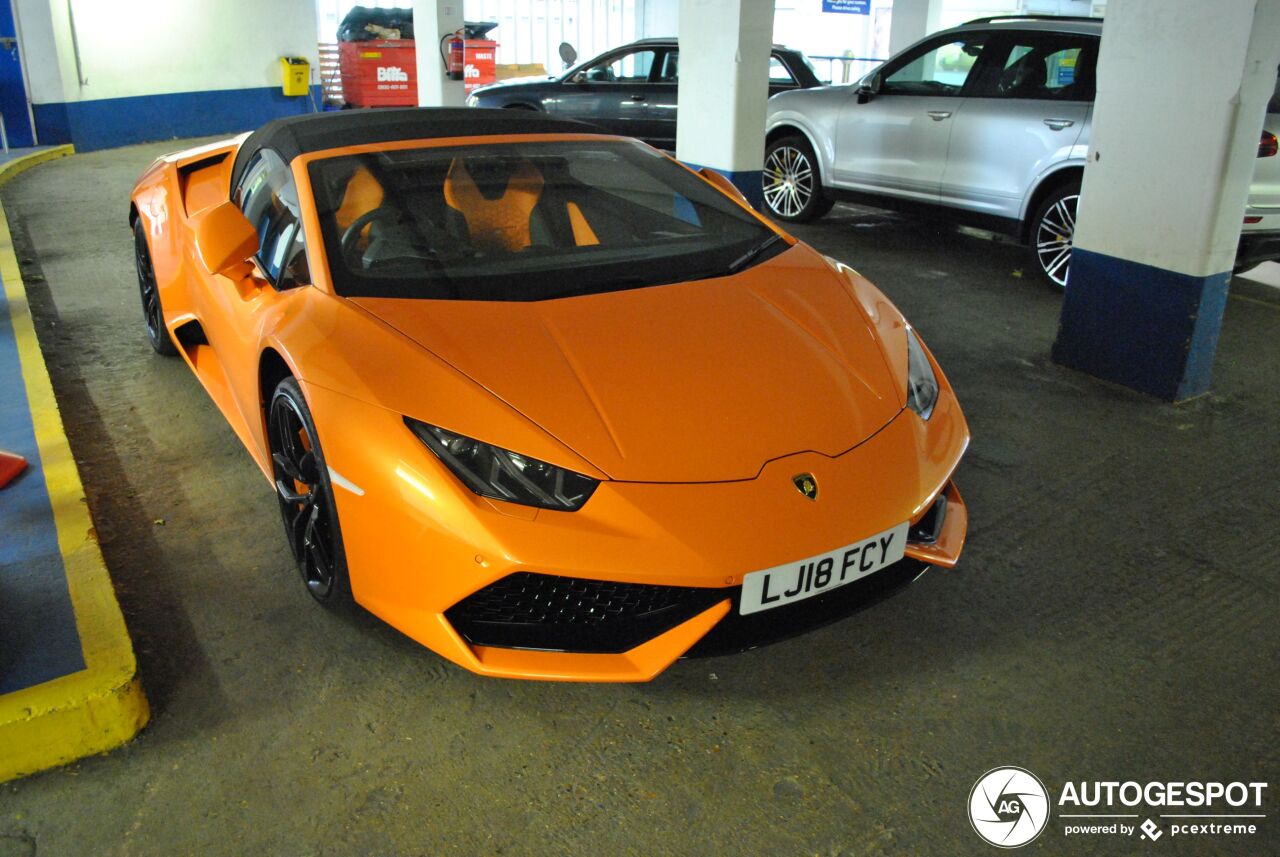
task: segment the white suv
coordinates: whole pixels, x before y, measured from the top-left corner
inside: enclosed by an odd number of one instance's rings
[[[763,195],[769,214],[784,221],[806,221],[825,214],[837,199],[889,208],[946,211],[959,220],[1014,235],[1029,246],[1032,267],[1056,285],[1066,287],[1080,185],[1088,147],[1101,19],[1026,16],[983,18],[928,37],[895,56],[856,83],[779,94],[769,101]],[[1256,169],[1236,270],[1280,257],[1280,166],[1274,134],[1264,131],[1258,157],[1271,157]],[[1268,112],[1268,126],[1280,125],[1280,115]]]

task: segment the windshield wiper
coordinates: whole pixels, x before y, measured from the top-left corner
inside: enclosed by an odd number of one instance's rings
[[[729,264],[727,271],[728,275],[736,273],[773,245],[782,240],[783,236],[778,233],[774,233],[764,241],[749,250],[741,256]]]

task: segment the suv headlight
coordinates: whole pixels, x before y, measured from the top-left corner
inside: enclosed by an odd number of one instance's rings
[[[581,508],[599,484],[596,479],[406,417],[405,424],[466,486],[479,495],[519,504],[564,511],[575,511]]]
[[[907,332],[908,364],[907,407],[913,410],[923,419],[929,420],[938,396],[939,388],[936,376],[920,342],[912,329],[908,327]]]

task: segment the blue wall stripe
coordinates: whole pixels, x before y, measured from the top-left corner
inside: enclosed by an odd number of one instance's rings
[[[1052,357],[1056,362],[1170,401],[1181,401],[1207,392],[1231,276],[1229,271],[1200,278],[1077,248],[1072,255],[1070,274]]]
[[[249,131],[274,118],[310,112],[314,109],[310,98],[283,96],[280,86],[243,89],[177,93],[33,105],[40,144],[73,143],[79,152],[160,140]],[[312,88],[316,105],[321,103],[320,87]]]

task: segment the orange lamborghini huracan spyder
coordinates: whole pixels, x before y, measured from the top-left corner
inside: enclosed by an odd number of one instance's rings
[[[955,395],[924,343],[885,296],[855,271],[812,250],[761,217],[717,173],[695,172],[653,148],[545,115],[503,110],[415,109],[312,115],[274,121],[249,135],[160,158],[139,179],[129,208],[146,329],[152,348],[187,361],[277,493],[286,536],[308,591],[326,606],[357,603],[458,665],[492,676],[593,681],[647,681],[683,655],[745,650],[829,622],[903,587],[931,565],[953,567],[966,537],[967,511],[951,478],[970,437]]]

